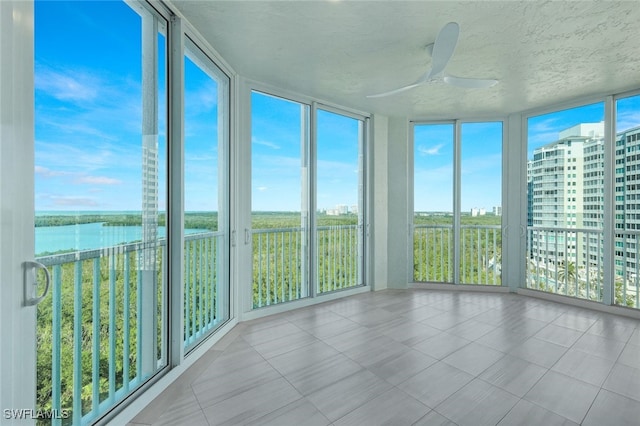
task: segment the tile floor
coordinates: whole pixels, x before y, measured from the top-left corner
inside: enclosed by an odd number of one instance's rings
[[[135,418],[130,425],[359,425],[640,425],[640,321],[517,295],[469,292],[453,292],[412,289],[362,294],[240,324],[229,333]]]

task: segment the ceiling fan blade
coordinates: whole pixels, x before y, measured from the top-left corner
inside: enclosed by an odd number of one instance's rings
[[[444,82],[458,87],[471,89],[478,88],[488,88],[493,86],[498,83],[498,80],[492,79],[481,79],[465,78],[450,76],[444,76]]]
[[[431,73],[431,69],[425,73],[413,83],[409,85],[393,90],[373,95],[367,95],[366,98],[376,98],[389,96],[406,91],[407,90],[417,87],[426,83],[429,79]]]
[[[400,93],[413,88],[419,86],[424,83],[415,83],[410,85],[406,86],[390,91],[377,94],[373,95],[368,95],[365,97],[370,98],[377,98],[389,96],[399,93]]]
[[[447,65],[453,54],[457,44],[459,33],[459,28],[458,24],[454,22],[449,22],[439,32],[435,41],[431,52],[432,60],[432,68],[429,77],[434,77],[441,73]]]

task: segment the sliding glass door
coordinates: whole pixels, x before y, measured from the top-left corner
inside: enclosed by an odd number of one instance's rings
[[[252,148],[252,165],[251,174],[253,273],[252,307],[256,308],[304,298],[309,294],[308,287],[309,255],[308,251],[309,207],[308,183],[309,169],[308,153],[309,139],[309,106],[296,102],[254,91],[251,96]]]
[[[614,279],[615,284],[613,304],[640,309],[640,263],[638,253],[640,241],[640,95],[618,98],[615,103],[616,116],[615,159],[615,224]]]
[[[601,102],[528,118],[527,199],[528,230],[527,235],[527,288],[555,293],[589,300],[602,301],[604,296],[605,268],[605,239],[604,222],[605,204],[604,155],[607,148],[605,134],[605,104]],[[618,178],[624,179],[624,163],[615,167],[620,170]],[[624,185],[622,181],[615,186],[623,189]]]
[[[323,109],[317,109],[316,118],[317,133],[316,144],[316,225],[314,234],[315,238],[316,270],[316,292],[322,293],[357,286],[363,284],[363,238],[364,210],[363,206],[364,180],[363,157],[365,124],[363,119],[348,116]]]
[[[167,64],[167,22],[158,14],[141,3],[109,2],[35,2],[35,257],[49,271],[51,281],[50,291],[37,307],[37,409],[74,424],[83,424],[96,420],[167,365],[167,248],[165,236],[167,188]]]
[[[184,136],[184,266],[183,270],[184,294],[184,344],[187,351],[194,347],[229,318],[229,174],[229,113],[228,108],[229,78],[187,37],[185,47],[184,70],[185,89]]]
[[[461,142],[460,179],[461,188],[459,246],[460,255],[459,266],[459,283],[466,284],[501,285],[502,237],[502,175],[501,171],[502,157],[502,143],[503,131],[501,122],[461,123],[460,138]]]
[[[415,282],[453,282],[453,271],[454,177],[454,123],[424,124],[414,125],[414,170],[413,259],[413,277]]]
[[[502,218],[502,145],[503,135],[502,122],[456,122],[414,124],[413,129],[413,155],[414,161],[413,186],[413,280],[419,282],[501,285]]]
[[[257,308],[295,300],[317,294],[355,287],[363,284],[364,242],[364,147],[366,123],[365,118],[324,107],[302,103],[256,91],[251,93],[251,178],[253,274],[252,307]]]

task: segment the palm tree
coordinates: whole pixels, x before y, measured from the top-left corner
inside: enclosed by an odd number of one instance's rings
[[[557,270],[557,279],[558,283],[565,283],[574,282],[576,277],[576,267],[574,262],[563,262],[558,265]]]

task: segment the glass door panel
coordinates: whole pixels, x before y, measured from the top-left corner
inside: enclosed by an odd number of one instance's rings
[[[413,244],[414,248],[413,263],[413,277],[415,282],[453,282],[453,210],[454,170],[453,166],[454,124],[442,124],[414,125],[414,191]]]
[[[252,225],[253,279],[252,306],[256,308],[299,299],[308,296],[308,174],[309,106],[254,91],[251,97],[252,145]]]
[[[502,143],[503,135],[501,121],[490,123],[461,123],[461,203],[459,251],[460,255],[459,275],[461,284],[478,284],[501,285],[501,245],[502,237],[501,226],[502,208],[501,204],[502,194]]]
[[[604,103],[598,103],[528,118],[527,205],[527,287],[538,290],[591,300],[602,301],[603,293],[604,264],[603,220],[604,206],[604,153],[605,149],[604,126]]]
[[[317,209],[315,239],[316,255],[316,290],[320,293],[362,285],[363,237],[362,229],[363,219],[362,199],[363,193],[362,154],[363,144],[363,121],[324,110],[317,110],[316,175],[316,205]]]
[[[615,284],[614,303],[618,305],[640,309],[640,263],[638,257],[640,237],[640,95],[620,99],[615,102],[616,112],[615,191],[615,243],[614,262]]]
[[[186,42],[184,63],[185,83],[185,112],[184,123],[185,129],[184,174],[184,272],[184,342],[187,350],[193,347],[229,318],[229,283],[228,236],[229,232],[228,171],[228,104],[229,78],[216,67],[204,53],[187,38]]]
[[[130,5],[124,2],[35,2],[35,258],[49,269],[52,281],[49,296],[37,307],[37,409],[62,413],[75,424],[90,422],[100,417],[167,364],[166,314],[167,276],[165,228],[167,160],[166,125],[166,22],[140,4]]]

